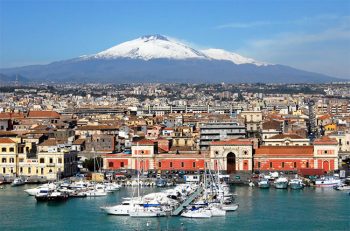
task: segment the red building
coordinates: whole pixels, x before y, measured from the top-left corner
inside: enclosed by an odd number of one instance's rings
[[[301,168],[314,168],[314,150],[313,146],[262,146],[255,150],[254,161],[254,170],[267,170],[271,171],[282,170],[297,170]]]
[[[315,140],[314,145],[284,146],[262,146],[258,147],[254,141],[249,139],[240,139],[216,142],[212,142],[208,153],[191,153],[171,154],[162,152],[158,152],[159,148],[157,140],[142,140],[132,144],[132,154],[106,154],[104,157],[104,168],[112,170],[119,169],[131,169],[156,170],[185,170],[189,171],[204,170],[205,161],[207,163],[207,167],[214,170],[218,169],[227,171],[229,173],[237,171],[250,171],[254,170],[267,171],[299,171],[305,169],[319,169],[325,172],[332,171],[338,169],[338,144],[336,140],[324,136],[323,138]]]

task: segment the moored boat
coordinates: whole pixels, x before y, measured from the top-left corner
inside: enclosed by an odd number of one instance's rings
[[[65,201],[69,198],[68,194],[62,193],[58,191],[45,191],[47,192],[45,195],[45,192],[41,192],[35,196],[36,200],[39,202],[47,202],[52,201],[56,202]]]
[[[334,186],[334,189],[340,191],[350,190],[350,185],[340,184],[342,185]]]
[[[166,212],[161,209],[162,208],[156,207],[139,207],[129,212],[129,216],[132,217],[159,217],[166,216]]]
[[[304,188],[305,185],[302,180],[303,179],[297,178],[293,179],[291,179],[289,183],[290,188],[293,189],[300,189]]]
[[[16,186],[20,186],[25,184],[25,180],[20,177],[16,178],[15,178],[13,182],[12,181],[11,186],[15,187]]]
[[[52,184],[46,184],[38,186],[39,187],[24,190],[27,194],[31,196],[35,196],[38,193],[43,189],[52,190],[56,189],[56,185],[51,183]]]
[[[280,177],[276,179],[275,182],[275,188],[278,189],[287,189],[288,185],[288,179],[285,177]]]
[[[328,176],[326,177],[322,177],[318,179],[316,179],[315,183],[316,187],[332,187],[337,186],[341,184],[341,180],[339,178],[335,177]]]
[[[227,211],[236,211],[238,209],[239,205],[240,204],[234,203],[230,203],[232,204],[224,204],[220,207],[224,210]]]
[[[186,211],[181,214],[182,217],[193,218],[208,218],[212,217],[212,213],[208,209],[204,208],[198,208],[192,207],[192,208]]]
[[[258,187],[261,188],[269,188],[270,187],[270,183],[268,179],[262,178],[264,179],[261,179],[258,183]]]

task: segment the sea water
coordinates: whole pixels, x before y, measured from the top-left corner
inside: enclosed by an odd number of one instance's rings
[[[211,230],[219,231],[242,230],[350,230],[350,197],[348,192],[337,191],[331,188],[306,188],[301,190],[265,189],[236,186],[231,187],[232,191],[237,194],[236,201],[240,205],[236,212],[228,212],[225,217],[214,217],[207,219],[193,219],[178,217],[144,218],[135,218],[124,216],[107,215],[100,210],[101,206],[118,204],[123,198],[132,196],[134,190],[130,188],[124,188],[105,197],[87,198],[74,198],[62,203],[37,203],[35,198],[27,195],[23,190],[36,185],[28,186],[11,187],[7,185],[5,189],[0,189],[0,231],[35,230],[63,231],[68,230],[76,231],[123,230]],[[162,189],[145,187],[140,190],[144,195]]]

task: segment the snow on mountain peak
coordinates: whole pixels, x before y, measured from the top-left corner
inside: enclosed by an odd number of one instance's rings
[[[230,61],[236,64],[254,64],[258,66],[264,66],[268,65],[267,63],[259,62],[251,58],[244,57],[236,53],[231,52],[221,49],[207,49],[205,50],[201,50],[201,52],[205,54],[207,56],[212,59],[219,60],[223,60]]]
[[[163,58],[172,59],[184,59],[197,58],[203,59],[207,57],[201,53],[179,42],[160,35],[146,35],[148,36],[143,36],[134,40],[128,41],[91,56],[89,57],[98,58],[105,58],[109,59],[114,58],[122,58],[141,59],[146,60]]]
[[[124,58],[148,60],[155,59],[171,59],[182,60],[187,59],[222,60],[230,61],[236,64],[253,64],[259,66],[266,66],[266,63],[256,61],[250,58],[244,57],[238,54],[220,49],[216,49],[196,50],[176,40],[157,34],[152,35],[146,35],[136,39],[125,42],[93,55],[85,56],[80,57],[83,59],[109,59]]]

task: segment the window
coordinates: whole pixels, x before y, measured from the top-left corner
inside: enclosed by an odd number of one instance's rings
[[[14,152],[14,148],[12,146],[9,150],[9,152]]]
[[[183,169],[184,165],[184,162],[181,162],[181,166]]]
[[[40,163],[44,163],[45,162],[44,158],[40,158]]]
[[[62,163],[62,158],[58,158],[58,163]]]
[[[6,158],[2,158],[2,163],[6,163]]]
[[[294,162],[294,168],[297,168],[297,162]]]
[[[49,158],[49,163],[53,163],[53,158]]]
[[[327,154],[329,152],[326,150],[325,149],[324,154]]]
[[[4,166],[3,168],[3,174],[7,173],[6,172],[6,168]]]
[[[173,166],[173,163],[171,161],[170,163],[170,168],[174,167]]]
[[[309,168],[309,162],[306,162],[306,168]]]
[[[282,168],[286,167],[285,166],[284,162],[282,162]]]
[[[11,166],[10,172],[13,173],[13,168]]]
[[[121,162],[120,165],[121,168],[124,168],[124,162]]]
[[[10,163],[14,163],[14,158],[10,158]]]
[[[193,168],[196,168],[196,162],[193,162],[192,164]]]
[[[114,163],[113,162],[109,162],[109,166],[110,168],[114,167]]]
[[[24,162],[24,159],[23,158],[19,158],[19,162]]]
[[[45,174],[44,173],[44,169],[42,167],[41,169],[41,175]]]
[[[273,166],[273,163],[271,161],[270,163],[270,168],[274,167]]]
[[[6,148],[3,147],[1,150],[3,151],[1,152],[6,152]]]
[[[261,163],[259,161],[258,163],[258,168],[262,167],[261,166]]]
[[[32,168],[28,167],[28,174],[31,174],[31,169]]]
[[[20,167],[20,173],[23,173],[23,167]]]
[[[161,168],[162,164],[161,166],[161,162],[158,162],[158,167]]]

